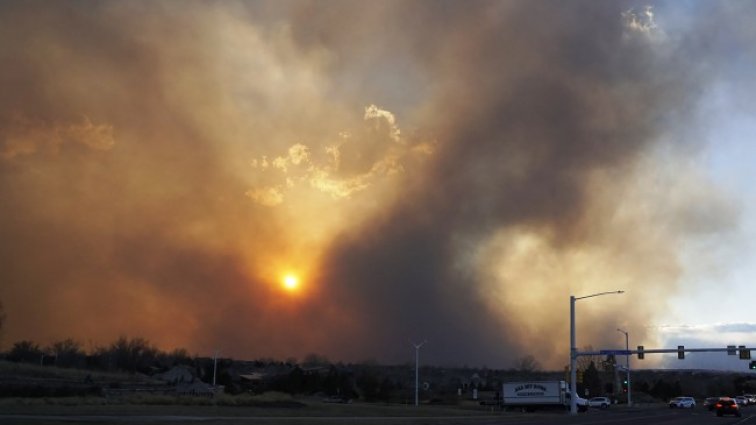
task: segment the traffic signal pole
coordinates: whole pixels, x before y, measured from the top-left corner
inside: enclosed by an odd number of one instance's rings
[[[629,363],[630,354],[628,353],[625,355],[626,359],[626,372],[627,394],[627,402],[628,406],[632,406],[632,395],[630,375],[630,361]],[[618,328],[617,330],[625,335],[626,345],[626,352],[629,352],[629,333],[626,331]]]

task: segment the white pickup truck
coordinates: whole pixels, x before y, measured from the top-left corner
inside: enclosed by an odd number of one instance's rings
[[[569,389],[565,381],[529,381],[527,382],[511,382],[503,383],[502,390],[502,406],[506,409],[518,408],[524,411],[534,411],[538,409],[551,408],[555,408],[570,409],[570,394]],[[586,411],[588,405],[587,400],[578,396],[576,402],[579,411]]]

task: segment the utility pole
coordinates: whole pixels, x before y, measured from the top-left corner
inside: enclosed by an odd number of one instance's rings
[[[413,344],[414,348],[415,346],[416,353],[415,382],[415,406],[419,406],[419,353],[420,349],[423,345],[427,343],[427,340],[417,344]]]

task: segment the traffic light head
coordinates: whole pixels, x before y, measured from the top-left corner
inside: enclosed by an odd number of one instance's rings
[[[754,370],[756,370],[756,361],[751,361],[749,364],[749,369]]]
[[[749,349],[748,348],[747,350],[745,346],[739,346],[739,358],[743,360],[747,360],[751,359],[751,354]]]

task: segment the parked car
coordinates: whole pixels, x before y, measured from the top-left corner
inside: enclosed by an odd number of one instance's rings
[[[604,409],[608,408],[611,404],[611,400],[609,398],[605,397],[594,397],[588,400],[588,406],[591,407],[595,407],[599,408]]]
[[[676,397],[669,401],[669,408],[694,408],[696,404],[694,399],[691,397]]]
[[[716,416],[722,416],[726,414],[731,414],[740,417],[741,413],[740,408],[734,399],[727,397],[723,397],[715,404]]]
[[[709,411],[713,411],[715,409],[716,405],[720,398],[721,397],[709,397],[704,400],[703,406],[707,408]]]
[[[734,398],[735,402],[740,406],[744,406],[748,405],[748,400],[746,397],[742,396],[737,396],[735,397]]]

